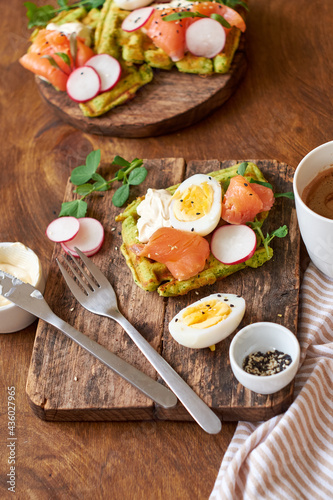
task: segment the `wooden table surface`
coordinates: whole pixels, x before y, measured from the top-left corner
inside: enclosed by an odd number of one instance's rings
[[[19,65],[18,59],[26,50],[29,33],[22,0],[1,1],[0,126],[0,192],[1,208],[0,241],[22,241],[38,253],[47,276],[53,246],[45,236],[45,227],[59,212],[66,183],[72,169],[80,164],[90,150],[101,148],[103,158],[111,160],[117,154],[127,158],[183,157],[187,159],[275,159],[295,167],[304,155],[315,147],[332,139],[332,0],[273,0],[251,0],[246,39],[248,71],[239,88],[226,104],[200,123],[180,132],[155,138],[131,139],[90,136],[59,121],[41,100],[32,75]],[[16,386],[16,497],[22,499],[164,499],[207,499],[212,489],[224,454],[235,430],[235,423],[224,423],[222,432],[215,436],[206,435],[195,423],[146,422],[118,423],[50,423],[39,420],[32,412],[27,402],[25,387],[37,323],[18,333],[0,336],[0,498],[11,498],[7,483],[9,470],[7,440],[7,387]]]

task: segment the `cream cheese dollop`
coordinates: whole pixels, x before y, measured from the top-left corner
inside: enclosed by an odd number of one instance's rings
[[[49,23],[46,27],[47,30],[58,31],[66,35],[70,35],[75,32],[77,36],[84,39],[84,43],[88,46],[90,46],[92,37],[92,31],[90,27],[80,22],[76,21],[77,22],[72,22],[61,24],[61,25],[53,23]]]
[[[166,190],[162,189],[159,190],[148,188],[145,198],[139,205],[137,209],[137,212],[140,217],[137,223],[138,231],[139,233],[138,238],[141,243],[146,243],[154,232],[161,227],[171,227],[170,217],[169,215],[170,205],[172,198],[171,194]]]

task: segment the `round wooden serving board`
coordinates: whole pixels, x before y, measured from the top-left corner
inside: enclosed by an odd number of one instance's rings
[[[51,108],[67,123],[88,133],[108,136],[125,137],[141,137],[156,136],[177,131],[195,123],[202,119],[225,102],[237,88],[245,73],[247,64],[244,49],[244,40],[241,44],[235,55],[229,72],[224,75],[215,74],[211,76],[203,77],[181,73],[176,70],[168,71],[156,70],[153,81],[141,88],[132,100],[111,110],[107,113],[99,117],[90,118],[83,115],[78,104],[72,101],[65,92],[56,91],[52,86],[36,77],[37,85],[42,96]]]

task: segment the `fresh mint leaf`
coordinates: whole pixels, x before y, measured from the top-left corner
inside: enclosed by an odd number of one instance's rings
[[[145,179],[148,173],[145,167],[137,167],[133,170],[132,170],[129,176],[128,180],[128,184],[133,185],[138,185],[142,183]]]
[[[111,165],[117,165],[123,167],[130,167],[130,162],[129,162],[123,158],[119,156],[115,156],[115,157]]]
[[[119,207],[123,206],[126,201],[128,200],[129,196],[129,184],[123,184],[121,187],[116,190],[114,194],[112,199],[112,203],[117,207]]]
[[[274,196],[276,198],[282,197],[286,197],[286,198],[294,200],[294,193],[292,192],[287,192],[283,193],[275,193]]]
[[[237,170],[237,174],[240,175],[244,176],[248,163],[249,162],[242,162],[239,166]]]
[[[69,202],[66,202],[62,203],[61,210],[59,216],[72,216],[78,218],[85,217],[85,216],[87,212],[87,203],[84,201],[80,199]]]

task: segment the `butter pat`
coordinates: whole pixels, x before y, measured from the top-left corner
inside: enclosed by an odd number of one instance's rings
[[[31,284],[43,293],[45,286],[45,282],[39,258],[33,251],[21,243],[17,242],[13,243],[10,242],[0,243],[0,270],[12,275],[22,281]],[[1,295],[0,296],[0,333],[9,333],[20,330],[28,326],[35,320],[34,316],[20,308]]]

